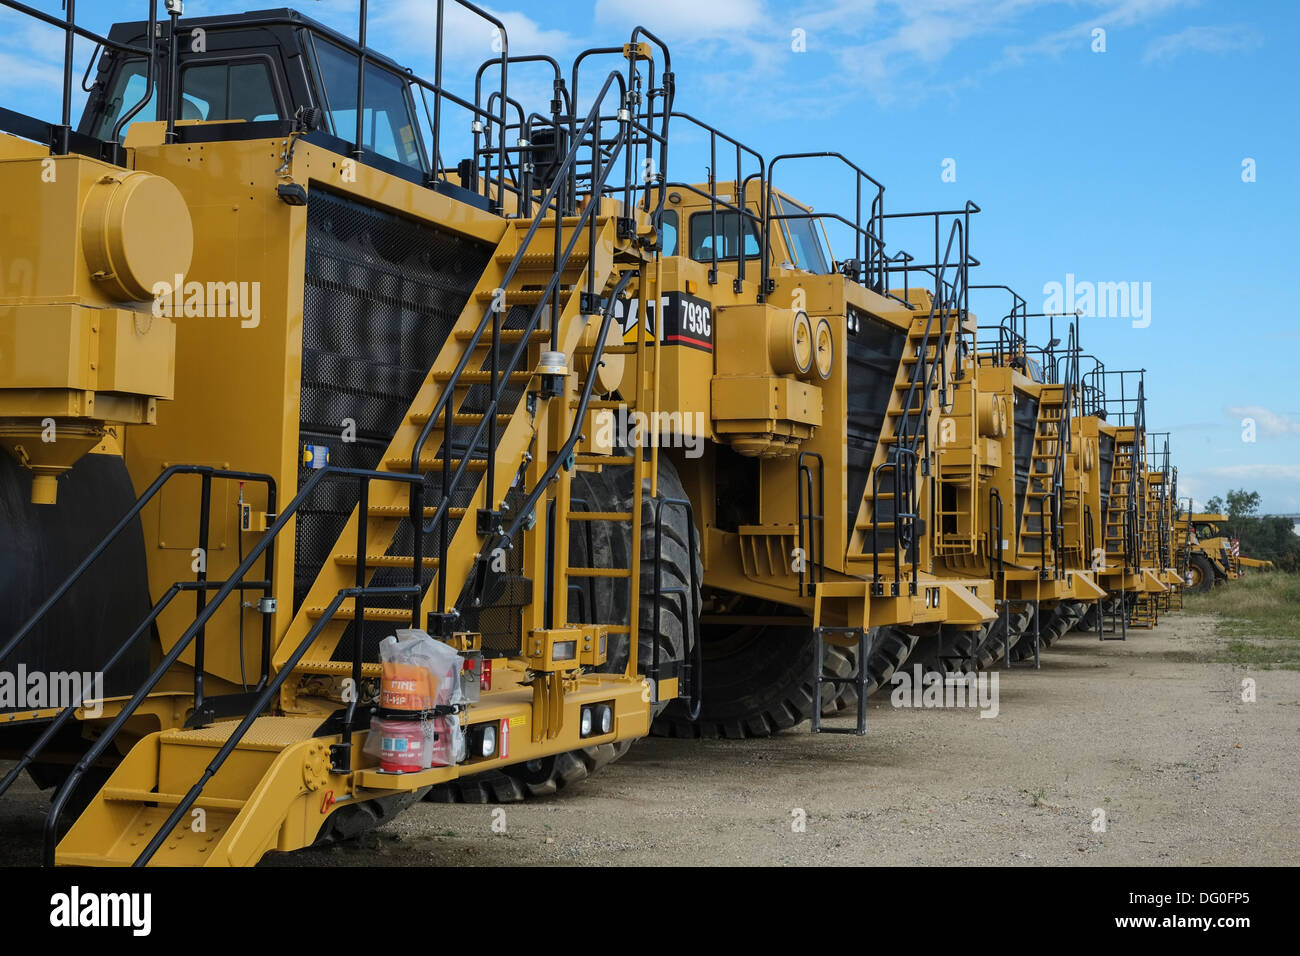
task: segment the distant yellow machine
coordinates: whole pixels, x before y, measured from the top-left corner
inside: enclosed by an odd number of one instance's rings
[[[1221,534],[1217,525],[1229,521],[1228,514],[1192,512],[1190,500],[1187,510],[1176,519],[1174,531],[1180,564],[1184,569],[1187,589],[1199,592],[1209,592],[1217,583],[1242,578],[1248,569],[1265,571],[1274,569],[1273,562],[1242,556],[1238,541]]]

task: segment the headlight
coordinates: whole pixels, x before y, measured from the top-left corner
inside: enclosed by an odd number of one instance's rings
[[[490,758],[496,755],[498,742],[498,728],[496,722],[472,725],[469,729],[469,737],[470,751],[473,756],[485,758]]]
[[[580,736],[585,738],[591,735],[593,724],[593,715],[591,707],[582,707],[580,714]]]

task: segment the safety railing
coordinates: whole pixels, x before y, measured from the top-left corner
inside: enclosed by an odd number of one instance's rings
[[[16,0],[0,0],[0,4],[43,23],[62,30],[64,34],[61,88],[61,110],[59,123],[52,124],[0,107],[0,129],[48,145],[56,156],[75,151],[117,161],[120,157],[119,141],[123,127],[144,109],[154,95],[156,49],[152,46],[137,46],[112,40],[78,25],[76,21],[76,0],[64,0],[64,16],[60,18]],[[72,100],[75,71],[74,52],[76,38],[88,40],[96,45],[82,79],[82,89],[100,50],[110,50],[142,57],[146,60],[146,85],[142,97],[117,120],[107,143],[76,132],[72,120]],[[146,0],[148,37],[154,37],[157,31],[157,0]]]
[[[951,328],[960,328],[968,305],[967,270],[969,265],[965,228],[970,213],[979,209],[968,203],[968,211],[954,217],[942,258],[936,255],[935,294],[917,350],[887,459],[875,468],[872,479],[873,498],[872,537],[873,588],[880,589],[878,532],[881,524],[878,494],[882,474],[891,475],[893,512],[894,594],[901,583],[899,557],[907,552],[910,565],[911,589],[914,594],[919,579],[917,521],[919,517],[917,472],[920,467],[919,445],[929,428],[931,394],[937,390],[940,409],[947,405],[947,346]],[[947,213],[932,213],[936,218]]]
[[[825,486],[824,463],[822,456],[816,452],[801,451],[797,460],[796,517],[798,527],[799,591],[800,596],[813,596],[816,591],[816,585],[824,582],[825,562]],[[815,461],[817,470],[815,486],[811,463]]]
[[[664,41],[643,26],[639,25],[632,30],[628,44],[623,46],[590,48],[578,54],[573,63],[570,88],[575,111],[570,118],[570,136],[576,135],[577,104],[581,102],[580,85],[581,71],[585,62],[596,57],[620,57],[627,61],[623,97],[616,114],[602,114],[597,129],[607,120],[628,124],[640,136],[625,145],[622,199],[625,216],[619,223],[619,238],[634,238],[634,200],[641,193],[641,208],[653,228],[658,232],[667,195],[667,178],[669,123],[675,97],[675,76],[672,70],[670,52]],[[596,167],[594,156],[590,164],[592,182]],[[648,65],[644,76],[639,65],[643,61]],[[577,193],[576,165],[573,189]],[[656,54],[661,58],[656,73]],[[644,157],[638,152],[643,145],[645,149]]]
[[[47,866],[54,863],[59,823],[66,803],[88,769],[95,764],[143,702],[202,633],[229,595],[238,590],[272,585],[269,576],[266,582],[245,581],[250,570],[274,545],[279,535],[322,481],[335,478],[354,478],[362,486],[359,495],[364,504],[369,481],[375,480],[414,483],[422,481],[421,475],[328,467],[315,471],[227,579],[217,585],[210,601],[205,600],[193,622],[181,634],[129,700],[84,753],[54,795],[44,828],[44,860]],[[311,642],[303,642],[293,659],[259,687],[260,692],[236,734],[232,734],[227,746],[232,750],[283,683]],[[205,594],[216,582],[198,581],[174,584],[118,653],[139,637],[178,592],[193,589]],[[413,584],[403,588],[363,588],[368,593],[408,596],[412,599],[412,626],[418,626],[418,608],[420,588],[420,566],[418,562],[412,566]],[[366,510],[363,506],[359,520],[358,580],[369,577],[365,561]],[[354,620],[358,636],[364,624],[364,599],[359,595]],[[356,703],[349,707],[344,739],[348,741]],[[313,641],[325,625],[319,623],[313,630]],[[362,642],[357,638],[355,654],[359,657]],[[354,677],[359,680],[359,665],[354,665]],[[170,833],[169,826],[160,831],[164,836]]]
[[[746,254],[746,235],[756,237],[761,234],[762,216],[750,209],[747,199],[751,184],[757,185],[760,193],[766,178],[766,163],[760,153],[731,136],[687,113],[673,110],[669,118],[686,124],[707,134],[709,142],[708,189],[704,190],[692,184],[676,181],[666,184],[669,189],[686,191],[709,201],[710,241],[708,282],[712,285],[718,283],[720,262],[735,260],[737,273],[733,281],[733,291],[741,293],[746,278],[750,256]],[[734,154],[735,168],[732,180],[734,192],[724,199],[720,194],[718,170],[720,141]],[[719,228],[719,214],[730,215],[735,224],[734,257],[719,251],[720,239],[727,236],[728,230]],[[691,229],[688,223],[678,223],[679,251],[684,237],[689,237]],[[758,168],[747,173],[746,158],[753,160]]]
[[[759,295],[764,296],[774,290],[775,284],[771,278],[772,258],[772,222],[836,221],[851,230],[854,240],[855,257],[847,262],[842,271],[859,283],[878,292],[886,291],[887,269],[888,262],[883,235],[884,214],[883,209],[885,187],[841,153],[829,151],[780,154],[771,160],[763,186],[761,201],[762,227],[760,250],[761,275]],[[831,158],[854,173],[854,210],[852,219],[838,212],[816,212],[809,210],[787,211],[784,202],[779,213],[774,208],[779,195],[773,185],[777,166],[786,161]],[[868,201],[864,220],[864,200]]]
[[[554,211],[555,246],[561,245],[565,220],[556,198],[589,134],[593,136],[590,151],[597,171],[593,180],[592,202],[587,203],[571,226],[571,235],[564,248],[556,250],[552,274],[507,360],[501,361],[502,302],[491,302],[463,347],[462,353],[411,449],[410,470],[420,473],[424,449],[440,419],[443,425],[441,463],[441,498],[429,521],[423,521],[423,483],[412,487],[410,514],[416,557],[422,554],[424,534],[438,531],[440,555],[446,553],[449,542],[449,514],[453,497],[468,473],[472,453],[486,437],[488,450],[495,449],[498,411],[513,374],[526,354],[532,337],[547,306],[551,307],[551,347],[558,350],[559,282],[585,229],[588,233],[589,263],[595,262],[598,198],[616,158],[629,135],[630,120],[623,120],[622,129],[608,162],[600,162],[601,150],[596,128],[604,99],[611,89],[618,89],[622,102],[623,82],[620,73],[610,72],[581,128],[576,132],[555,181],[549,187],[531,224],[520,240],[518,249],[501,277],[501,288],[508,287],[552,207]],[[486,334],[490,334],[488,402],[471,437],[465,443],[466,453],[452,470],[453,397],[469,362]],[[446,574],[440,569],[437,575],[437,620],[439,633],[445,634],[449,616]],[[495,454],[488,453],[485,483],[489,510],[493,512]],[[588,267],[586,296],[593,304],[596,297],[592,270]]]
[[[195,581],[177,583],[164,599],[154,606],[133,636],[111,656],[110,662],[115,664],[176,594],[182,591],[193,591],[196,596],[196,615],[201,615],[206,605],[208,591],[217,586],[208,580],[208,563],[212,480],[220,479],[266,485],[267,514],[274,514],[276,506],[276,483],[270,475],[196,465],[175,465],[165,469],[138,498],[136,502],[69,575],[0,649],[0,661],[4,660],[30,636],[57,604],[91,568],[124,531],[133,525],[143,510],[173,478],[179,475],[197,475],[201,478],[200,503],[196,538],[199,555]],[[205,648],[205,633],[200,629],[195,644],[195,711],[201,712],[204,701],[203,667]],[[261,674],[258,687],[265,683],[270,665],[271,621],[269,614],[264,614],[261,638]],[[241,590],[260,590],[270,598],[274,568],[274,550],[268,549],[264,572],[265,580],[245,583]]]

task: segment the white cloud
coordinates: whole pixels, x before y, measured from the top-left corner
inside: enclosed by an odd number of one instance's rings
[[[382,12],[375,16],[375,26],[382,26],[402,50],[427,51],[432,49],[436,26],[436,5],[425,0],[395,0],[372,8]],[[495,28],[490,22],[449,1],[445,5],[444,56],[483,61],[499,55],[499,49],[494,49]],[[487,5],[478,5],[504,24],[511,55],[544,53],[558,56],[575,44],[574,38],[564,30],[543,28],[537,21],[523,12],[499,10]]]
[[[1206,470],[1217,476],[1237,480],[1247,479],[1300,481],[1300,464],[1242,464],[1238,465],[1216,466]]]
[[[1231,406],[1224,409],[1225,415],[1231,418],[1238,419],[1250,418],[1254,420],[1258,430],[1269,436],[1280,436],[1300,434],[1300,422],[1285,414],[1274,412],[1262,406]]]
[[[1194,4],[1197,0],[1121,0],[1117,2],[1091,4],[1105,8],[1092,16],[1063,29],[1042,36],[1028,44],[1008,46],[1004,51],[1004,59],[998,66],[1018,65],[1028,59],[1039,56],[1058,57],[1071,49],[1089,49],[1092,30],[1096,28],[1110,29],[1135,25],[1177,8]]]
[[[1150,63],[1171,60],[1184,53],[1191,52],[1213,53],[1217,54],[1255,49],[1263,44],[1262,37],[1253,31],[1240,25],[1225,26],[1192,26],[1175,33],[1159,37],[1148,45],[1143,57],[1143,62]]]
[[[714,38],[740,39],[742,35],[766,25],[768,20],[763,4],[757,0],[657,0],[649,5],[637,0],[596,0],[595,19],[599,22],[608,22],[630,27],[640,23],[665,40],[680,42]]]

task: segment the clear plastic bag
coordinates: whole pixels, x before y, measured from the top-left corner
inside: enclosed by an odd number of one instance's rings
[[[455,649],[418,629],[398,629],[396,634],[383,640],[379,649],[383,672],[381,684],[380,705],[385,711],[415,713],[464,703],[461,681],[462,658]],[[373,717],[364,751],[380,760],[381,769],[390,772],[410,772],[458,763],[465,758],[467,749],[458,714],[449,714],[418,720]]]
[[[435,640],[421,629],[398,629],[395,635],[382,640],[379,649],[383,673],[381,684],[380,706],[386,710],[401,711],[427,711],[438,705],[445,706],[460,703],[462,699],[460,684],[461,657],[450,645]]]

